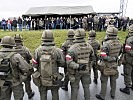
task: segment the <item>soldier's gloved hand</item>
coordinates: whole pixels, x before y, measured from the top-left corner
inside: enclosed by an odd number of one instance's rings
[[[82,70],[85,71],[86,69],[86,65],[84,64],[79,64],[79,66],[78,70]]]

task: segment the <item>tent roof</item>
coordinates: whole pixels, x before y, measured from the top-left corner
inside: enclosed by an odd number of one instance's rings
[[[94,12],[94,11],[92,7],[93,6],[46,6],[44,7],[34,7],[29,9],[24,15],[30,16],[45,15],[51,15],[55,14],[60,15],[74,15],[89,14]]]

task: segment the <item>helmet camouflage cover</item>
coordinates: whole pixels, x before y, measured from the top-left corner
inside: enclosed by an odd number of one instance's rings
[[[15,34],[14,38],[15,42],[22,42],[23,40],[22,36],[19,34]]]
[[[11,47],[15,46],[15,41],[13,37],[9,36],[4,36],[1,40],[1,46],[11,46]]]
[[[68,32],[68,34],[66,35],[70,36],[74,36],[74,30],[73,29],[69,29]]]
[[[54,41],[54,39],[53,34],[51,30],[45,30],[44,32],[43,30],[42,37],[42,41]]]
[[[116,36],[118,32],[118,29],[114,27],[109,27],[108,29],[107,27],[106,34],[109,35]]]
[[[75,32],[75,38],[85,38],[86,34],[84,29],[77,29]]]
[[[96,35],[96,34],[95,30],[91,30],[89,33],[90,38],[91,37],[95,37]]]

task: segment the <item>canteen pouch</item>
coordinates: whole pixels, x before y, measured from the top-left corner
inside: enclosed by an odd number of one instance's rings
[[[40,75],[41,74],[37,71],[35,71],[32,75],[33,81],[36,86],[41,86]]]

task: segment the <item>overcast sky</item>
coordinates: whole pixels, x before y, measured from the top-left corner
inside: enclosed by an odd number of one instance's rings
[[[52,6],[78,6],[89,5],[93,6],[94,11],[97,12],[118,12],[120,7],[120,0],[1,0],[0,3],[0,18],[5,18],[17,16],[22,16],[20,15],[25,14],[26,11],[31,7],[35,7]],[[133,18],[133,8],[132,3],[133,5],[133,0],[128,0],[128,5],[127,4],[126,16],[128,16],[132,18]],[[124,0],[126,1],[127,1],[127,0]]]

